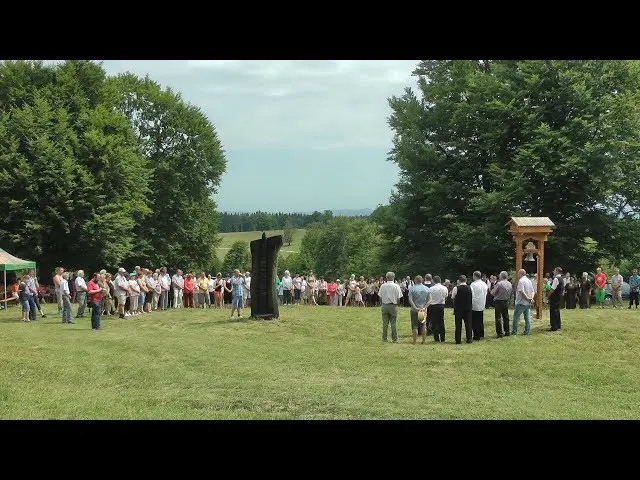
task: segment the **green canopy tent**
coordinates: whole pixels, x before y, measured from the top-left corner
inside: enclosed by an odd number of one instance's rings
[[[12,271],[30,269],[35,269],[37,264],[33,261],[29,261],[18,258],[8,253],[0,248],[0,268],[3,272],[4,278],[4,298],[7,298],[6,294],[7,292],[6,286],[7,281],[6,274],[7,271]]]

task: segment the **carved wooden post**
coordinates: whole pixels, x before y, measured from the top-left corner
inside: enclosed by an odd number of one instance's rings
[[[518,271],[522,268],[523,248],[523,238],[519,236],[515,238],[516,248],[516,254],[515,277],[514,277],[516,284],[518,280]]]
[[[282,244],[282,235],[266,238],[264,231],[261,239],[250,242],[252,258],[251,307],[251,317],[255,319],[270,319],[279,317],[278,300],[277,293],[275,287],[275,279],[277,275],[277,264],[278,254]]]
[[[541,239],[538,242],[537,276],[537,293],[538,291],[536,302],[536,319],[542,319],[543,303],[543,297],[544,293],[543,288],[543,283],[544,255],[544,247],[545,241]]]

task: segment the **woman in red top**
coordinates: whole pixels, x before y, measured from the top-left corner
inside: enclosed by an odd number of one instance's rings
[[[183,300],[184,308],[194,308],[195,278],[190,274],[186,274],[184,282],[183,296]]]
[[[332,306],[336,306],[337,305],[336,298],[337,289],[337,285],[334,280],[331,280],[327,285],[327,293],[329,297],[329,302],[328,304]]]

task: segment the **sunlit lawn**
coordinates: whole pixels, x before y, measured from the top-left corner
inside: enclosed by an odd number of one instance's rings
[[[535,321],[531,337],[495,339],[493,310],[485,312],[486,340],[470,344],[454,345],[452,311],[446,310],[447,344],[411,345],[408,310],[402,308],[399,319],[400,343],[381,344],[379,308],[284,307],[282,308],[280,321],[228,321],[229,310],[181,310],[155,313],[123,320],[109,316],[100,332],[91,331],[88,317],[79,319],[75,325],[63,325],[55,314],[32,324],[20,323],[17,307],[0,313],[0,417],[4,419],[401,419],[640,419],[640,310],[563,310],[563,333],[547,333],[548,310],[543,321]],[[44,311],[53,312],[55,307],[47,304]]]
[[[218,247],[218,251],[220,258],[224,257],[234,242],[239,241],[247,242],[248,243],[254,240],[260,239],[262,235],[262,231],[252,231],[250,232],[239,232],[221,233],[220,236],[222,240]],[[299,229],[294,231],[292,245],[283,244],[280,251],[285,254],[299,252],[301,241],[305,233],[305,229]],[[283,235],[283,230],[266,231],[266,236]]]

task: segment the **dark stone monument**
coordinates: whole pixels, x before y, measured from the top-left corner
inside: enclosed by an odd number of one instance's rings
[[[268,319],[279,318],[278,301],[275,279],[277,275],[277,261],[279,251],[283,243],[282,235],[273,236],[268,238],[264,232],[261,239],[250,242],[250,246],[252,258],[252,266],[250,292],[251,292],[251,317],[255,319]]]

